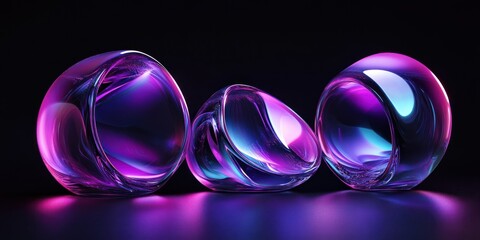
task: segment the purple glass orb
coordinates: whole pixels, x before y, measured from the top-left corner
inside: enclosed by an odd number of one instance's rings
[[[101,54],[85,59],[69,68],[57,78],[46,94],[41,106],[37,122],[37,139],[40,152],[45,164],[50,172],[60,184],[77,195],[101,195],[122,196],[147,194],[158,190],[174,172],[182,161],[189,136],[189,116],[187,106],[180,90],[173,78],[161,64],[151,57],[138,51],[116,51]]]
[[[192,139],[187,151],[187,163],[194,176],[204,185],[210,189],[220,191],[243,192],[278,191],[290,189],[306,181],[319,168],[321,157],[321,151],[314,133],[310,127],[294,112],[288,107],[277,99],[258,89],[247,85],[232,85],[217,92],[209,98],[199,111],[192,126]]]
[[[342,181],[354,189],[367,190],[408,190],[419,184],[433,171],[443,157],[450,139],[452,120],[449,100],[441,83],[429,69],[421,63],[407,56],[394,53],[379,53],[362,59],[341,72],[325,88],[318,105],[315,127],[327,164]]]

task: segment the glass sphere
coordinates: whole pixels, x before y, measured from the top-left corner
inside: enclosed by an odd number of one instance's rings
[[[438,79],[425,65],[410,57],[395,53],[380,53],[363,58],[341,72],[328,84],[321,96],[318,106],[316,120],[316,133],[320,141],[326,163],[343,182],[354,189],[369,190],[403,190],[413,188],[425,179],[437,166],[445,153],[450,139],[452,120],[450,106],[446,92]]]
[[[180,90],[173,78],[161,64],[151,57],[138,51],[117,51],[100,54],[83,60],[71,67],[58,77],[47,92],[40,109],[37,124],[37,139],[41,155],[48,169],[58,182],[73,193],[81,195],[135,195],[151,193],[159,189],[174,172],[182,161],[189,136],[189,116],[187,106]]]
[[[315,134],[308,125],[299,116],[283,103],[266,93],[256,88],[245,85],[231,85],[213,94],[199,110],[192,125],[192,140],[187,152],[187,163],[194,176],[204,185],[213,190],[239,192],[280,191],[292,188],[302,183],[312,176],[319,166],[321,158],[321,152]]]

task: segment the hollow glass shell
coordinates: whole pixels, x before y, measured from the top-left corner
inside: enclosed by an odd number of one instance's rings
[[[192,140],[187,152],[187,163],[194,176],[204,185],[212,190],[225,191],[279,191],[292,188],[306,181],[318,168],[321,160],[321,151],[314,133],[308,125],[299,116],[283,103],[266,93],[256,88],[245,85],[231,85],[213,94],[200,109],[192,125]]]
[[[437,166],[445,153],[450,139],[452,120],[449,101],[443,86],[437,78],[425,65],[410,57],[395,53],[379,53],[362,59],[345,69],[329,83],[322,94],[318,106],[316,120],[316,133],[320,141],[326,163],[341,180],[352,188],[364,190],[403,190],[413,188],[425,179]]]
[[[75,194],[84,195],[136,195],[150,193],[159,189],[174,172],[182,161],[189,134],[189,114],[183,95],[173,78],[161,64],[151,57],[138,51],[114,51],[93,56],[79,62],[68,69],[58,77],[46,93],[40,109],[37,124],[37,139],[40,152],[45,164],[50,172],[60,184]]]

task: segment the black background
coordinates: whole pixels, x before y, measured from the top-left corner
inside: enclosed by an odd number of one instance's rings
[[[132,49],[144,52],[159,60],[175,78],[185,96],[192,119],[203,102],[217,90],[230,84],[241,83],[255,86],[273,95],[291,107],[313,127],[316,105],[324,87],[335,75],[354,62],[371,54],[385,51],[403,53],[419,60],[431,69],[442,82],[449,96],[453,114],[453,129],[450,144],[443,160],[435,171],[416,189],[471,192],[478,182],[478,124],[474,114],[478,110],[479,82],[478,72],[480,47],[474,34],[479,28],[478,10],[460,1],[445,1],[422,5],[416,2],[368,3],[361,1],[327,3],[315,2],[278,4],[274,1],[260,1],[248,4],[244,1],[226,1],[208,4],[199,2],[190,4],[185,1],[145,3],[137,1],[118,1],[114,3],[102,3],[91,1],[44,1],[37,3],[10,1],[0,8],[1,86],[1,120],[2,134],[1,195],[27,196],[69,194],[50,175],[42,161],[37,148],[35,134],[36,120],[41,101],[48,88],[61,73],[75,63],[89,56],[112,50]],[[300,192],[325,192],[347,189],[323,163],[318,172],[309,180],[292,191]],[[164,194],[203,191],[208,190],[197,182],[184,163],[158,194]]]

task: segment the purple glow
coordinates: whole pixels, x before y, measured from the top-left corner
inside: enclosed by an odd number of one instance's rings
[[[335,192],[337,193],[328,194],[315,200],[315,205],[327,206],[321,211],[314,211],[313,213],[318,225],[323,226],[325,231],[323,234],[344,238],[377,239],[390,238],[394,236],[397,238],[406,239],[417,238],[424,235],[433,238],[449,236],[462,231],[462,219],[465,215],[464,211],[465,203],[454,197],[448,195],[437,193],[421,191],[404,192],[393,194],[387,194],[366,192],[348,191]],[[405,229],[405,226],[411,226],[417,224],[423,228],[412,231]],[[440,206],[444,203],[449,203],[448,207]],[[335,232],[339,230],[339,226],[344,226],[345,229]]]
[[[187,144],[189,131],[189,116],[185,101],[174,79],[162,65],[148,55],[135,51],[118,51],[97,55],[86,59],[69,68],[53,83],[42,102],[37,123],[37,137],[39,149],[45,164],[57,181],[74,193],[81,195],[133,195],[150,193],[160,188],[173,173],[183,160],[184,149]]]
[[[282,144],[288,148],[301,136],[303,130],[301,125],[299,121],[291,111],[292,110],[284,108],[284,104],[280,102],[276,99],[264,93],[257,93],[261,96],[265,103],[265,107],[272,127]]]
[[[56,197],[52,197],[40,200],[36,205],[36,209],[40,212],[46,214],[57,214],[69,207],[71,205],[75,203],[76,199],[75,197],[69,196],[60,196]]]
[[[443,157],[449,142],[452,124],[449,100],[441,83],[426,66],[408,56],[392,53],[380,53],[362,59],[344,70],[331,81],[322,94],[317,111],[316,131],[328,165],[340,179],[352,188],[367,190],[403,190],[413,188],[425,179],[435,168]]]
[[[202,107],[195,118],[193,130],[193,138],[187,154],[187,162],[195,177],[203,184],[213,190],[230,191],[274,191],[285,190],[296,186],[307,180],[318,168],[321,154],[314,134],[308,125],[293,111],[277,99],[255,88],[244,85],[233,85],[216,92]]]
[[[88,239],[101,233],[116,239],[229,239],[233,237],[240,239],[260,238],[265,239],[388,239],[392,238],[409,239],[437,238],[456,239],[465,235],[465,227],[470,219],[467,214],[476,214],[469,212],[470,204],[450,195],[425,191],[412,191],[386,194],[371,192],[347,191],[316,194],[301,194],[288,192],[257,194],[231,194],[211,192],[202,192],[183,195],[153,196],[117,199],[101,199],[64,196],[41,199],[33,204],[34,221],[29,223],[30,228],[41,229],[42,236],[50,236],[54,238],[69,239],[73,236],[77,238]]]

